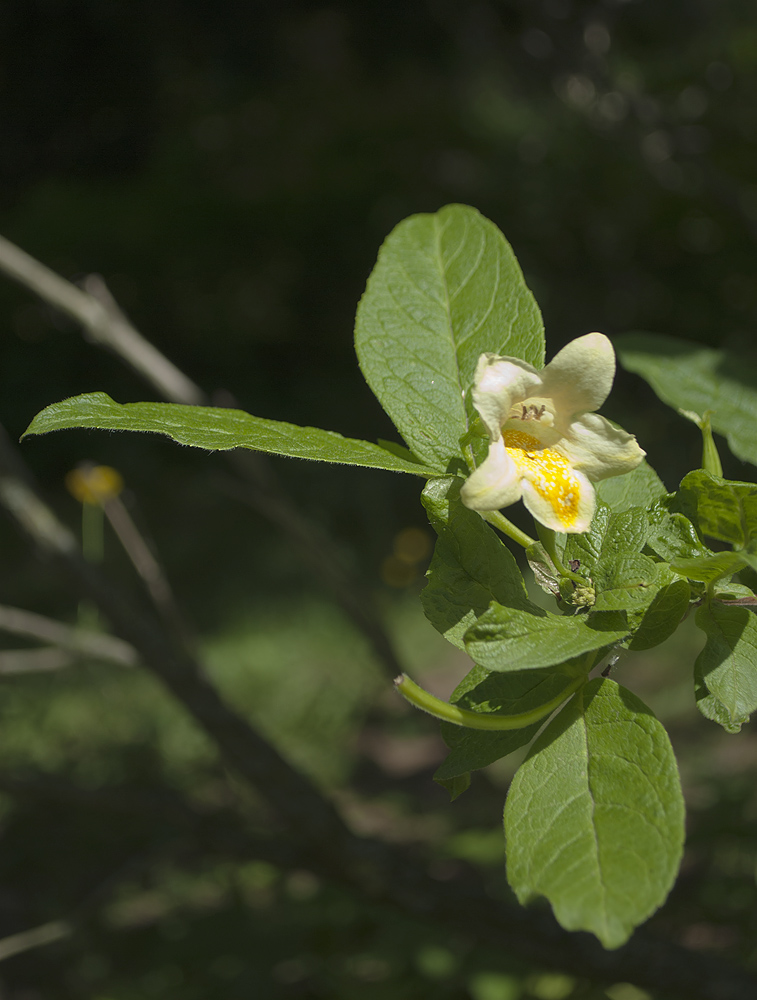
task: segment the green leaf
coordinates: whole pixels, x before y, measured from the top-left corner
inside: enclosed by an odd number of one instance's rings
[[[497,227],[470,207],[451,204],[435,214],[414,215],[400,223],[384,242],[356,314],[355,345],[363,376],[413,452],[434,468],[447,469],[450,460],[460,456],[460,439],[469,427],[463,395],[471,383],[478,358],[485,351],[520,357],[537,367],[543,366],[544,338],[540,312],[525,282],[512,250]]]
[[[536,709],[557,697],[566,689],[572,678],[566,672],[552,670],[528,671],[513,674],[491,673],[476,664],[455,690],[449,700],[461,707],[475,712],[515,715]],[[530,742],[544,723],[543,719],[523,728],[496,732],[469,729],[447,723],[441,725],[442,734],[451,752],[434,776],[435,780],[442,782],[488,765]]]
[[[599,499],[616,513],[625,511],[633,507],[647,507],[650,503],[666,493],[666,488],[656,473],[645,460],[636,469],[629,473],[600,481],[596,486],[596,492]]]
[[[622,946],[634,929],[664,902],[680,865],[684,835],[684,806],[675,758],[665,729],[637,697],[610,680],[595,679],[578,692],[541,733],[512,782],[505,808],[508,880],[522,904],[540,895],[548,898],[560,923],[568,930],[586,930],[595,934],[607,949]]]
[[[731,724],[740,726],[757,707],[757,616],[745,607],[728,605],[715,601],[709,606],[704,604],[698,609],[695,620],[698,627],[706,633],[707,641],[695,664],[695,671],[709,692],[726,711]]]
[[[747,715],[733,720],[730,713],[726,708],[709,690],[702,676],[699,664],[695,664],[694,676],[695,684],[695,695],[697,708],[704,717],[719,724],[727,733],[734,734],[740,732],[742,725],[750,719]]]
[[[70,398],[47,407],[34,417],[24,436],[72,428],[137,431],[162,434],[181,444],[213,451],[243,448],[292,457],[411,473],[427,477],[438,473],[433,469],[413,460],[412,456],[361,440],[346,438],[334,432],[259,418],[240,410],[150,402],[118,404],[104,393],[97,392]]]
[[[672,569],[689,579],[707,583],[711,583],[724,577],[730,576],[741,569],[746,565],[746,561],[742,554],[734,551],[723,551],[707,556],[696,557],[688,559],[681,558],[672,560],[670,564]]]
[[[432,525],[439,536],[427,575],[428,582],[421,594],[421,600],[426,616],[433,626],[455,645],[464,649],[463,636],[470,626],[486,611],[493,599],[505,605],[529,607],[524,581],[512,554],[489,525],[475,512],[465,507],[459,499],[459,491],[463,481],[455,477],[432,479],[423,491],[422,500]]]
[[[757,538],[757,485],[750,483],[728,481],[703,470],[697,470],[685,476],[675,500],[675,506],[685,514],[690,514],[702,534],[740,547]]]
[[[439,777],[435,775],[434,778],[439,784],[446,788],[450,795],[450,800],[454,801],[470,787],[471,779],[470,773],[463,773],[450,778]]]
[[[556,616],[535,606],[529,611],[505,607],[494,602],[489,610],[475,623],[465,636],[465,648],[475,662],[492,671],[512,672],[554,666],[583,654],[613,645],[625,639],[630,630],[623,612],[605,611],[587,615]]]
[[[649,532],[647,516],[641,508],[635,507],[619,513],[611,513],[608,507],[599,503],[589,533],[569,535],[565,548],[564,559],[568,561],[579,560],[579,575],[591,577],[597,591],[650,583],[657,579],[653,561],[641,555]]]
[[[661,530],[656,525],[650,528],[649,513],[636,506],[613,514],[604,504],[600,504],[589,533],[569,536],[564,558],[581,562],[579,572],[592,578],[596,593],[594,608],[598,611],[625,611],[630,636],[626,642],[626,647],[635,650],[647,649],[662,642],[674,632],[688,608],[690,589],[685,581],[674,582],[668,569],[640,551],[648,544],[650,531]],[[666,510],[656,512],[658,520],[671,517]]]
[[[650,530],[647,540],[648,547],[664,561],[672,562],[678,559],[689,559],[712,555],[711,551],[702,543],[690,519],[682,513],[670,513],[670,505],[676,503],[678,498],[675,494],[669,494],[651,508],[649,512]]]
[[[644,612],[627,646],[631,651],[640,651],[652,648],[662,643],[674,633],[688,610],[691,597],[690,587],[685,580],[676,580],[654,592],[653,598]]]
[[[666,404],[702,415],[708,410],[712,411],[711,422],[713,429],[726,436],[732,452],[741,459],[757,465],[757,439],[754,430],[757,420],[757,365],[743,357],[659,334],[634,333],[615,338],[614,343],[622,365],[646,380]]]

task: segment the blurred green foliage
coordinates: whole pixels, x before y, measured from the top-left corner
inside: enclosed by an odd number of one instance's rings
[[[354,310],[382,239],[400,218],[457,200],[474,205],[506,232],[544,313],[550,354],[578,334],[646,329],[754,355],[757,289],[753,276],[757,234],[757,29],[747,0],[506,0],[327,3],[82,0],[7,0],[0,11],[4,56],[0,93],[0,231],[68,279],[99,271],[138,328],[204,388],[261,416],[320,426],[372,440],[392,430],[358,374],[351,345]],[[477,1000],[643,999],[625,983],[608,989],[528,969],[516,959],[366,906],[308,876],[244,857],[210,836],[203,853],[191,823],[148,803],[174,792],[223,815],[231,794],[208,743],[149,677],[92,664],[54,675],[3,678],[0,741],[0,936],[75,913],[118,877],[118,894],[73,937],[0,964],[0,989],[9,1000],[249,997],[444,997]],[[73,434],[28,442],[23,451],[62,516],[76,527],[79,508],[63,491],[63,475],[83,457],[108,462],[124,474],[132,513],[158,548],[220,688],[322,784],[340,789],[351,776],[360,793],[342,793],[359,826],[438,845],[439,865],[484,864],[502,894],[501,860],[490,850],[508,770],[488,772],[451,808],[429,778],[442,753],[425,720],[395,714],[364,644],[337,615],[307,595],[313,588],[297,557],[259,517],[228,494],[221,458],[184,451],[160,440]],[[698,719],[675,645],[630,659],[623,676],[672,727],[692,814],[687,861],[677,888],[652,926],[695,947],[711,948],[754,965],[757,841],[753,735],[724,736]],[[429,628],[380,576],[399,530],[424,523],[415,483],[399,476],[281,462],[274,466],[301,505],[334,533],[392,616],[401,656],[454,683],[455,668]],[[121,402],[155,397],[121,362],[84,342],[77,329],[9,283],[2,282],[2,421],[16,436],[43,405],[76,393],[102,389]],[[636,434],[669,486],[698,463],[697,429],[664,410],[641,380],[621,373],[606,412]],[[30,556],[5,523],[0,601],[74,620],[77,603],[56,573]],[[136,592],[128,563],[109,538],[106,568]],[[295,713],[280,706],[280,677],[298,696]],[[748,478],[732,457],[725,476]],[[419,576],[408,575],[408,598],[415,599]]]

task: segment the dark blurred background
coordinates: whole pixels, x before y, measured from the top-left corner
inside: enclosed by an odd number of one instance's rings
[[[748,0],[474,0],[207,3],[200,0],[7,0],[0,9],[0,232],[71,281],[98,271],[136,327],[204,388],[261,416],[314,425],[369,439],[397,436],[359,375],[351,343],[355,308],[383,238],[402,218],[456,201],[474,205],[499,226],[510,241],[544,314],[549,355],[583,332],[649,330],[754,354],[757,216],[757,19]],[[81,511],[63,487],[64,474],[83,458],[115,465],[125,477],[131,513],[157,547],[188,616],[218,663],[239,659],[234,689],[253,715],[262,691],[273,692],[278,667],[296,670],[309,655],[333,667],[336,643],[346,664],[362,657],[365,675],[339,674],[348,719],[382,689],[369,656],[336,613],[313,604],[315,587],[290,544],[225,490],[223,460],[155,439],[72,432],[26,442],[22,450],[63,519],[76,528]],[[150,695],[88,667],[69,679],[34,678],[8,689],[8,766],[68,775],[96,786],[174,766],[186,781],[212,752],[194,747],[182,716],[144,722]],[[432,661],[444,654],[407,615],[400,584],[415,601],[424,565],[402,575],[390,570],[398,532],[424,526],[416,482],[401,476],[275,460],[272,464],[297,502],[333,535],[395,625],[402,654]],[[43,405],[83,391],[104,390],[120,402],[158,398],[121,361],[82,339],[79,329],[9,282],[0,278],[2,421],[16,438]],[[77,954],[58,951],[49,982],[30,960],[0,988],[0,997],[182,997],[251,996],[238,950],[194,993],[177,958],[162,979],[148,979],[156,939],[148,936],[137,959],[117,959],[101,941]],[[471,996],[475,1000],[573,996],[499,969],[479,987],[429,945],[406,994],[378,961],[316,986],[308,958],[255,985],[257,996],[346,996],[371,987],[371,996]],[[697,430],[660,406],[641,380],[622,374],[605,412],[636,434],[669,487],[698,462]],[[0,601],[71,619],[77,604],[50,569],[28,556],[9,525],[0,530],[6,557]],[[136,715],[119,736],[81,727],[109,701]],[[67,888],[39,886],[27,920],[52,918],[70,902]],[[282,707],[293,754],[309,761],[313,744]],[[355,735],[346,721],[320,777],[340,780],[338,755]],[[266,683],[246,691],[252,654],[268,662]],[[6,805],[16,835],[45,823]],[[750,846],[744,858],[750,887],[737,912],[752,914],[754,855]],[[282,654],[275,644],[295,621],[301,628],[300,646]],[[109,568],[128,579],[126,561],[109,542]],[[727,792],[710,788],[706,771],[699,774],[701,804]],[[175,949],[184,934],[169,922],[160,940]],[[29,871],[37,871],[47,844],[40,833],[39,856],[27,845]],[[308,885],[285,888],[283,900],[311,899]],[[749,479],[749,468],[730,462],[730,474]],[[746,892],[731,854],[726,869]],[[727,932],[726,945],[747,932]]]

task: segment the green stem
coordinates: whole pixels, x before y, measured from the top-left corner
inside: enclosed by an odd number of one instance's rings
[[[554,565],[560,575],[569,579],[575,583],[582,585],[586,585],[586,580],[565,567],[562,562],[557,551],[555,532],[538,522],[535,522],[539,539]]]
[[[399,693],[414,706],[442,721],[474,729],[496,731],[520,729],[539,721],[548,715],[561,704],[586,681],[587,675],[582,673],[573,679],[560,694],[546,703],[530,711],[508,716],[491,713],[480,713],[460,708],[435,697],[415,683],[404,673],[395,679],[395,686]]]
[[[102,563],[104,550],[104,525],[103,510],[100,504],[91,504],[84,502],[82,506],[82,551],[85,558],[89,563],[96,565]]]
[[[528,548],[536,543],[536,540],[532,538],[518,528],[513,524],[498,511],[481,512],[484,519],[520,545],[524,548]]]

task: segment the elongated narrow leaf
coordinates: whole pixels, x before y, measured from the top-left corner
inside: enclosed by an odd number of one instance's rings
[[[740,553],[733,551],[723,551],[706,556],[701,556],[688,559],[683,558],[671,560],[671,568],[681,575],[693,580],[709,583],[731,575],[745,567],[747,561]]]
[[[684,836],[684,807],[675,758],[665,730],[639,698],[610,680],[596,679],[580,690],[541,733],[512,782],[505,808],[508,880],[523,904],[540,895],[548,898],[560,923],[568,929],[593,932],[607,948],[617,948],[665,900],[679,868]]]
[[[479,355],[486,351],[521,357],[539,368],[543,365],[544,343],[542,318],[510,247],[496,226],[470,207],[451,204],[435,214],[413,216],[398,225],[384,243],[358,309],[355,330],[356,351],[365,379],[413,452],[430,465],[444,468],[460,453],[459,440],[468,428],[463,394],[471,383]]]
[[[452,693],[450,701],[466,709],[481,713],[494,713],[511,716],[534,710],[548,703],[565,691],[571,680],[567,673],[553,670],[529,671],[512,674],[492,673],[479,666],[475,666]],[[452,751],[433,777],[438,781],[445,781],[486,766],[530,742],[543,724],[543,719],[522,728],[498,732],[469,729],[446,723],[442,724],[442,735]]]
[[[432,479],[424,490],[422,499],[432,525],[439,536],[427,575],[428,583],[421,595],[424,612],[433,626],[455,645],[464,649],[463,636],[467,630],[488,608],[492,600],[520,607],[530,606],[522,576],[513,555],[479,514],[465,507],[458,497],[462,480],[455,477]]]
[[[757,465],[757,437],[754,432],[757,421],[757,364],[745,358],[660,334],[634,333],[615,338],[614,342],[622,365],[645,379],[664,402],[674,407],[690,410],[702,415],[708,410],[712,411],[711,422],[713,429],[727,437],[730,448],[738,458]]]
[[[226,450],[244,448],[285,456],[411,473],[423,476],[435,475],[434,470],[414,461],[412,456],[362,440],[346,438],[334,432],[259,418],[239,410],[152,402],[117,404],[106,393],[92,393],[71,398],[49,406],[34,417],[24,436],[72,428],[86,428],[156,433],[164,435],[181,444],[208,450]]]
[[[492,671],[513,671],[530,670],[557,665],[582,654],[608,647],[624,640],[629,633],[625,613],[612,611],[604,611],[589,615],[558,616],[539,609],[528,611],[505,607],[495,603],[469,630],[465,638],[466,650],[475,662]]]
[[[724,605],[716,601],[709,606],[703,605],[697,610],[696,625],[706,633],[707,641],[695,664],[695,672],[700,677],[707,689],[727,712],[731,723],[739,726],[757,707],[757,618],[754,613],[745,607]]]

